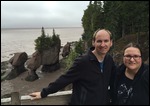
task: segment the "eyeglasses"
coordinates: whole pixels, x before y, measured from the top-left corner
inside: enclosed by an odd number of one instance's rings
[[[128,55],[124,55],[125,59],[131,60],[129,59],[134,58],[132,59],[137,60],[141,58],[141,56],[137,55],[132,55],[134,56]]]

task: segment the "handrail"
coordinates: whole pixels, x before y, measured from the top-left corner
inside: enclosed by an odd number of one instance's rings
[[[68,95],[72,94],[72,90],[67,90],[69,91],[59,91],[55,93],[47,95],[49,96],[47,97],[54,97],[59,96]],[[31,100],[32,97],[28,95],[24,95],[20,97],[20,101],[29,100]],[[1,101],[1,105],[3,103],[12,102],[12,98],[11,100],[12,97],[8,97],[10,98],[2,98]],[[13,94],[12,92],[11,94]],[[18,96],[19,96],[19,95],[18,94]]]

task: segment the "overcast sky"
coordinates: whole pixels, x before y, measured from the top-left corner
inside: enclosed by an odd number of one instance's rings
[[[82,26],[82,22],[81,20],[83,16],[84,12],[84,10],[86,10],[89,3],[89,1],[1,1],[1,28],[41,28],[42,26],[45,27],[80,27]]]

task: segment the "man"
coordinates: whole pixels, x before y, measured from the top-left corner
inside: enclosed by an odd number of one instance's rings
[[[46,97],[49,94],[54,93],[58,91],[64,87],[72,83],[73,87],[72,95],[70,105],[105,105],[109,104],[110,100],[109,90],[108,89],[110,85],[111,77],[114,72],[115,68],[114,62],[111,56],[107,54],[107,53],[112,45],[112,36],[110,32],[108,30],[104,29],[99,29],[94,33],[93,37],[92,44],[93,45],[87,53],[77,58],[72,66],[67,72],[67,73],[61,76],[54,82],[49,84],[49,86],[45,88],[40,92],[36,92],[29,94],[34,97],[33,98],[33,99],[37,99]]]

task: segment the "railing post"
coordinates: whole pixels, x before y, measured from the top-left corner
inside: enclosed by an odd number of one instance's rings
[[[12,92],[11,95],[11,105],[21,105],[20,96],[19,97],[19,92]]]

